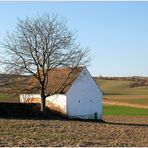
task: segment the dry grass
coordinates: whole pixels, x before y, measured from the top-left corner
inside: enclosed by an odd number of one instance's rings
[[[124,102],[120,101],[119,101],[108,99],[104,100],[103,101],[103,105],[112,105],[124,107],[124,106],[128,107],[132,107],[144,109],[148,109],[148,105],[147,104],[133,103],[129,101],[130,102],[122,101]]]
[[[148,146],[148,118],[146,117],[119,117],[107,116],[103,119],[110,122],[104,123],[95,122],[91,121],[71,120],[58,119],[52,120],[25,120],[17,119],[19,120],[13,119],[0,119],[0,146]],[[118,124],[118,122],[123,123],[129,123],[127,124]],[[141,123],[142,125],[138,125]]]

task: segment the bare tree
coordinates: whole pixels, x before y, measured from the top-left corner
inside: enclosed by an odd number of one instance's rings
[[[80,45],[76,43],[76,39],[75,34],[68,30],[65,20],[63,18],[59,18],[57,15],[53,15],[45,14],[46,15],[36,17],[31,19],[27,18],[24,20],[18,19],[18,22],[16,26],[16,30],[10,34],[7,34],[6,38],[4,41],[3,46],[7,51],[7,57],[2,61],[5,65],[5,70],[10,73],[16,73],[28,75],[28,74],[34,76],[39,83],[40,92],[41,96],[41,111],[45,112],[46,97],[52,94],[46,94],[45,91],[48,81],[48,72],[54,68],[63,67],[67,67],[74,68],[88,63],[88,49],[84,49],[80,48]]]

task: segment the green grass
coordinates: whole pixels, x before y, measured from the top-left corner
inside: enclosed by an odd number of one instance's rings
[[[96,81],[97,83],[100,87],[106,96],[107,95],[148,95],[148,87],[140,87],[130,88],[130,84],[134,82],[132,81],[116,80],[101,80],[99,79]]]
[[[100,87],[103,90],[104,94],[103,98],[107,98],[108,100],[113,101],[125,103],[145,105],[148,105],[148,87],[140,87],[130,88],[130,84],[134,82],[131,81],[117,80],[97,80],[97,83]],[[103,108],[103,115],[140,115],[144,115],[148,116],[148,109],[128,107],[124,106],[108,106],[104,105]]]
[[[97,79],[97,83],[100,87],[102,90],[104,94],[103,98],[107,98],[108,100],[113,101],[125,103],[137,104],[148,105],[148,87],[146,86],[140,87],[130,88],[130,84],[134,82],[134,81],[117,80],[105,80]]]
[[[13,95],[6,93],[4,93],[0,92],[0,102],[19,102],[19,97],[14,97]]]
[[[11,96],[6,93],[0,93],[0,101],[2,101],[6,100],[10,98],[10,97]]]
[[[134,116],[132,115],[137,116],[141,115],[144,116],[148,116],[148,109],[143,109],[130,107],[120,106],[105,106],[107,105],[103,106],[103,115],[129,115]]]

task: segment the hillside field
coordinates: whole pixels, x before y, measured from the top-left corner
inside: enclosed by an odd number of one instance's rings
[[[122,103],[122,105],[126,104],[126,106],[129,105],[129,106],[132,105],[136,107],[139,105],[139,108],[147,108],[148,106],[148,88],[147,86],[139,87],[130,88],[130,83],[131,85],[132,81],[118,80],[105,80],[97,79],[96,81],[98,85],[99,85],[103,92],[104,93],[103,98],[104,104],[106,104],[110,102],[114,102],[117,105]]]

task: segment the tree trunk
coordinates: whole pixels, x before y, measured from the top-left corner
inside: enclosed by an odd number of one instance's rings
[[[44,92],[44,90],[41,90],[41,112],[46,112],[46,98]]]
[[[46,112],[46,99],[45,98],[41,98],[41,112]]]

